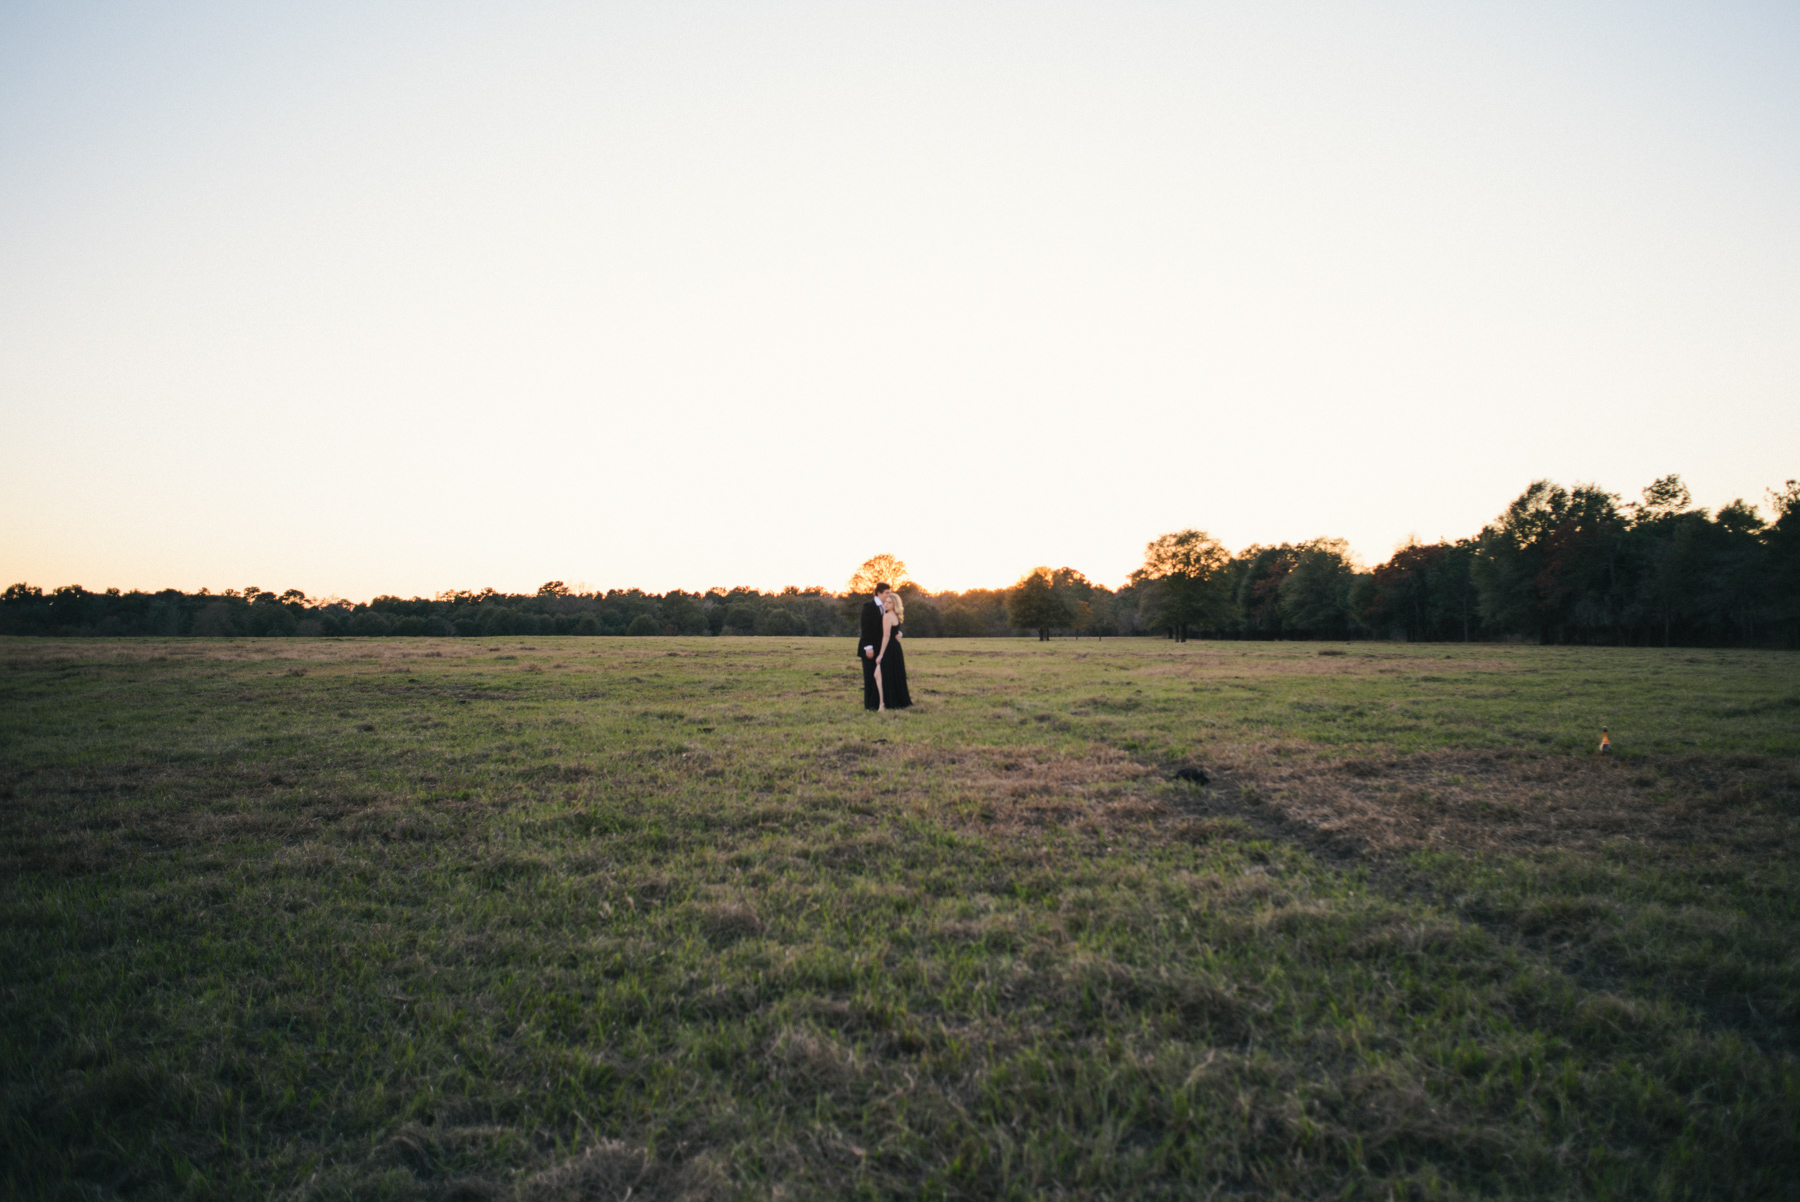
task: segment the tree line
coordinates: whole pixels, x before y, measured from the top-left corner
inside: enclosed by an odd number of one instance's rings
[[[636,589],[578,592],[555,580],[529,594],[459,591],[428,598],[381,596],[363,604],[252,587],[222,591],[91,592],[75,584],[46,591],[21,582],[0,593],[0,635],[291,637],[575,635],[803,636],[854,637],[859,606],[879,579],[894,585],[905,600],[908,637],[1161,636],[1173,638],[1482,640],[1671,645],[1800,645],[1800,482],[1769,492],[1770,518],[1740,499],[1713,513],[1695,506],[1678,476],[1667,476],[1629,503],[1594,486],[1535,481],[1492,522],[1471,538],[1403,546],[1372,571],[1358,566],[1341,538],[1252,546],[1233,554],[1201,529],[1172,532],[1149,543],[1142,565],[1119,590],[1093,583],[1074,568],[1035,567],[1009,588],[930,592],[909,578],[903,562],[884,554],[867,560],[841,593],[793,586],[771,594],[745,587],[655,594]]]
[[[1250,547],[1232,556],[1202,531],[1180,531],[1152,542],[1132,583],[1143,591],[1138,606],[1147,623],[1181,639],[1192,633],[1244,638],[1380,638],[1440,641],[1500,640],[1627,645],[1800,645],[1800,482],[1769,491],[1770,519],[1739,498],[1714,513],[1695,506],[1678,475],[1655,480],[1631,503],[1590,484],[1567,488],[1544,479],[1534,482],[1474,537],[1426,544],[1411,541],[1369,572],[1357,569],[1341,539]]]

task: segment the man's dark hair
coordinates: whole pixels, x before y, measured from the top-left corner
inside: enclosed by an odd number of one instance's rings
[[[874,594],[878,596],[890,590],[891,586],[886,582],[879,582],[874,587]]]

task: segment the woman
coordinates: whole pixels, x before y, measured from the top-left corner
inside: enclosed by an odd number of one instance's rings
[[[883,615],[881,643],[876,655],[875,679],[879,698],[878,710],[905,708],[911,704],[902,645],[903,601],[896,590],[882,594]]]

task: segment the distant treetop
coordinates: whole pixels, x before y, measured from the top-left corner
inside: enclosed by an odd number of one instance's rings
[[[897,589],[911,580],[905,563],[891,554],[879,553],[866,560],[851,577],[846,586],[846,592],[853,595],[867,594],[872,591],[877,583],[884,582]]]

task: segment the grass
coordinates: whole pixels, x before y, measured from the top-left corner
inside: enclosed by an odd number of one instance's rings
[[[1791,654],[1505,647],[943,640],[911,647],[915,710],[866,716],[847,648],[810,639],[541,639],[429,641],[4,641],[0,657],[0,1181],[11,1196],[56,1198],[513,1199],[1357,1197],[1800,1197],[1800,659]],[[1213,774],[1205,789],[1170,779],[1187,763]],[[1617,754],[1591,755],[1605,724]]]

